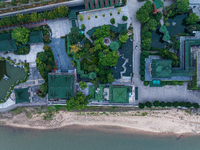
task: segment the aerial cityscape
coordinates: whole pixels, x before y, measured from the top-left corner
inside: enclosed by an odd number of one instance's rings
[[[132,133],[140,132],[154,134],[176,135],[176,140],[184,141],[188,134],[194,134],[198,136],[200,132],[200,27],[200,0],[1,0],[0,6],[0,126],[7,126],[32,129],[57,129],[63,127],[74,129],[74,125],[87,127],[106,126],[124,131],[128,130]],[[196,146],[190,150],[197,150]],[[139,150],[147,148],[138,147]],[[5,148],[7,150],[13,148]]]

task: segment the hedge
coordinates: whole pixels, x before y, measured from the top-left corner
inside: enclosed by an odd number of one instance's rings
[[[176,108],[177,107],[179,106],[188,108],[195,107],[193,108],[197,109],[199,108],[199,104],[198,103],[184,102],[180,102],[176,101],[172,103],[173,102],[167,102],[167,103],[163,101],[160,102],[156,100],[156,102],[155,100],[152,104],[150,101],[148,101],[144,103],[139,103],[139,108],[142,109],[146,106],[147,107],[151,108],[152,106],[157,107],[167,107],[165,106],[169,107],[173,107],[172,106]]]
[[[23,14],[18,14],[15,16],[11,16],[5,17],[0,20],[0,27],[7,26],[29,22],[34,22],[39,21],[45,19],[54,19],[62,17],[67,17],[68,15],[69,10],[68,7],[64,6],[61,6],[59,7],[49,11],[46,11],[42,13],[34,13],[22,15]]]

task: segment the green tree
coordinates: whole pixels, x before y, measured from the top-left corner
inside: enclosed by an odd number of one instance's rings
[[[115,50],[114,51],[119,49],[119,45],[118,42],[113,41],[112,43],[111,41],[110,48],[111,50]]]
[[[163,107],[167,106],[166,105],[166,104],[163,100],[161,103],[160,101],[160,106]]]
[[[118,56],[117,51],[114,51],[110,52],[110,51],[106,54],[105,54],[101,52],[99,54],[99,62],[102,64],[100,65],[107,66],[113,67],[116,66],[118,61],[119,55]]]
[[[58,7],[57,11],[58,13],[58,17],[67,17],[69,12],[68,6],[67,8],[64,4],[64,7],[63,5],[59,7]]]
[[[37,13],[31,13],[30,18],[31,22],[36,22],[38,18],[37,17]]]
[[[79,43],[81,39],[80,36],[79,32],[73,31],[68,34],[68,35],[70,39],[71,44],[73,45],[78,43],[78,41]]]
[[[173,106],[176,107],[180,106],[179,105],[179,103],[180,102],[177,101],[173,102]]]
[[[192,106],[196,109],[198,109],[199,108],[199,104],[197,103],[193,103]]]
[[[143,23],[147,22],[150,18],[149,19],[149,14],[148,10],[140,8],[136,13],[136,17],[139,21],[139,22]]]
[[[46,95],[48,92],[48,84],[45,82],[40,85],[40,90],[42,94],[42,95],[46,96]]]
[[[185,13],[183,12],[188,12],[189,8],[189,0],[176,0],[176,4],[178,9],[182,12]]]
[[[81,92],[77,92],[76,96],[75,97],[71,97],[70,99],[66,101],[67,105],[66,106],[66,110],[70,111],[71,110],[77,109],[80,110],[84,109],[87,104],[88,104],[88,100],[87,100],[85,95]]]
[[[78,15],[79,18],[77,18],[81,21],[85,20],[84,19],[83,15],[81,14]]]
[[[196,15],[196,13],[193,13],[189,14],[189,15],[186,19],[186,24],[194,24],[199,21],[199,16]]]
[[[171,102],[167,102],[166,105],[168,107],[172,107],[173,104]]]
[[[152,14],[153,9],[153,5],[151,1],[149,0],[145,1],[147,2],[142,6],[142,9],[146,9],[150,15],[151,12]]]
[[[16,27],[18,28],[14,28],[12,32],[12,38],[17,42],[21,42],[22,44],[26,44],[27,43],[29,39],[29,35],[30,31],[27,29],[23,27],[24,28],[20,27]]]
[[[129,37],[128,35],[121,35],[120,37],[119,35],[119,39],[121,43],[126,43]]]
[[[100,29],[96,29],[96,32],[95,30],[94,35],[98,38],[102,38],[100,37],[104,38],[109,36],[110,34],[110,26],[106,25],[103,25],[103,27],[102,25]]]
[[[151,108],[152,107],[152,103],[149,101],[148,100],[145,104],[145,106]]]
[[[124,21],[128,20],[128,17],[123,15],[122,18],[123,22]]]
[[[88,75],[88,78],[92,80],[94,80],[97,76],[98,75],[94,72],[90,72]]]
[[[87,86],[86,82],[84,82],[80,81],[79,84],[79,85],[82,90],[86,88],[87,88]]]
[[[154,15],[154,16],[157,21],[160,21],[162,18],[162,13],[160,12]]]
[[[149,28],[152,29],[154,29],[157,25],[157,21],[154,19],[150,19],[147,23],[149,24]]]
[[[114,82],[115,80],[112,74],[113,73],[108,73],[107,78],[107,82],[110,83]]]
[[[111,18],[110,21],[111,24],[115,24],[115,18]]]
[[[24,15],[20,14],[15,15],[17,16],[17,20],[20,24],[21,23],[25,20],[23,20],[23,16]]]
[[[139,108],[142,109],[146,106],[145,105],[144,103],[139,103]]]
[[[160,102],[158,101],[154,101],[153,104],[153,106],[158,107],[160,106]]]
[[[46,52],[38,52],[37,54],[37,58],[39,58],[42,62],[46,62],[48,60],[48,56]]]
[[[180,41],[176,41],[173,43],[173,47],[177,50],[181,49],[180,48]]]

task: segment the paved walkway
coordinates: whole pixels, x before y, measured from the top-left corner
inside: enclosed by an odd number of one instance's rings
[[[51,43],[49,44],[51,47],[53,51],[54,55],[54,57],[57,62],[55,62],[59,65],[57,65],[59,69],[61,69],[62,72],[67,72],[69,70],[73,70],[74,68],[72,66],[71,62],[72,58],[69,58],[67,54],[66,55],[65,44],[65,39],[63,38],[53,38]]]
[[[30,44],[30,50],[29,54],[25,55],[16,55],[12,53],[3,54],[3,52],[0,52],[0,57],[4,57],[5,58],[10,57],[11,60],[16,60],[16,64],[17,63],[21,61],[25,62],[24,61],[31,63],[35,63],[37,53],[40,52],[44,51],[43,49],[44,43],[39,43],[37,44]]]
[[[139,2],[135,0],[129,0],[127,6],[128,4],[130,14],[132,18],[132,22],[134,29],[134,45],[135,45],[139,46],[138,47],[137,51],[134,46],[133,53],[134,63],[133,61],[134,71],[133,83],[137,88],[138,86],[138,102],[155,101],[155,100],[164,101],[176,101],[174,100],[181,101],[186,101],[195,102],[199,103],[200,91],[195,91],[187,90],[187,83],[185,83],[181,86],[174,86],[154,87],[150,87],[144,86],[143,82],[140,79],[140,73],[139,75],[140,69],[140,63],[141,43],[141,39],[140,41],[141,35],[140,36],[141,30],[141,25],[137,19],[136,18],[136,11],[145,3],[143,2]]]
[[[64,36],[70,32],[70,29],[72,26],[71,20],[70,22],[68,18],[57,18],[59,19],[49,20],[46,21],[50,28],[51,28],[52,32],[52,38],[62,38],[60,37]]]

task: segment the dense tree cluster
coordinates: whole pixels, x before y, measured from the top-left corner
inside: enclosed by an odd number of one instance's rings
[[[150,18],[150,14],[151,14],[153,10],[153,6],[151,1],[150,0],[146,0],[148,1],[141,7],[140,8],[136,13],[136,16],[138,20],[142,23],[146,23]]]
[[[72,97],[68,100],[65,102],[67,103],[66,108],[68,111],[76,109],[81,110],[85,108],[85,107],[88,103],[87,97],[81,92],[77,92],[76,96],[74,97]]]
[[[27,14],[21,15],[23,14],[17,14],[16,16],[12,16],[1,18],[0,23],[0,27],[7,25],[11,25],[21,23],[31,22],[35,22],[43,19],[54,19],[62,17],[67,17],[69,11],[68,7],[64,6],[61,6],[59,7],[49,11],[47,11],[40,13],[35,13]]]
[[[199,21],[199,17],[200,16],[196,15],[196,13],[193,13],[189,14],[189,16],[184,20],[186,20],[186,24],[194,24]]]
[[[29,41],[29,37],[30,31],[29,30],[23,27],[16,27],[18,28],[14,28],[12,32],[12,37],[15,41],[17,45],[22,44],[20,43],[25,44]]]
[[[48,73],[53,71],[51,70],[53,69],[55,64],[54,65],[55,61],[54,63],[54,57],[51,47],[47,45],[44,45],[43,50],[44,48],[44,52],[41,52],[37,53],[37,57],[36,62],[37,68],[40,72],[41,75],[45,81],[45,83],[43,83],[40,87],[40,92],[37,94],[41,97],[45,97],[48,91]]]
[[[103,83],[103,84],[107,83],[111,83],[115,80],[113,76],[113,72],[111,68],[117,65],[118,60],[119,56],[117,53],[117,51],[128,39],[127,31],[123,31],[119,36],[119,33],[113,32],[110,30],[110,26],[106,25],[101,26],[101,28],[97,29],[96,30],[90,38],[94,41],[92,42],[86,38],[84,40],[82,47],[81,47],[77,50],[75,46],[73,45],[70,46],[72,51],[73,46],[75,50],[74,50],[76,58],[80,60],[81,64],[81,70],[84,70],[84,73],[89,75],[90,79],[92,79],[91,82],[95,84],[99,83]],[[78,33],[73,34],[73,36],[77,34],[77,37],[72,37],[72,41],[71,39],[72,33],[70,33],[69,36],[71,44],[76,44],[81,41],[76,39],[78,38]],[[104,43],[104,38],[109,38],[113,41],[112,42],[110,46],[106,46]]]
[[[180,63],[179,59],[175,53],[171,52],[169,52],[169,49],[165,49],[163,48],[159,50],[159,54],[165,59],[171,59],[172,61],[172,67],[178,67]]]
[[[146,106],[146,107],[151,108],[152,106],[159,107],[172,107],[172,106],[176,108],[177,107],[179,106],[189,108],[193,107],[197,109],[199,108],[199,104],[198,103],[184,102],[180,102],[176,101],[172,102],[167,102],[161,101],[161,102],[156,100],[156,101],[153,102],[153,103],[149,101],[148,101],[145,103],[139,103],[139,108],[142,109]]]
[[[167,12],[166,15],[165,13],[166,17],[165,19],[169,19],[167,18],[172,17],[176,15],[177,14],[189,13],[190,12],[189,5],[189,0],[176,0],[176,2],[169,6],[171,7],[166,6],[168,7],[166,7]]]

